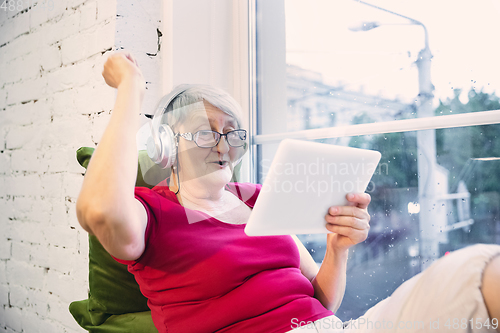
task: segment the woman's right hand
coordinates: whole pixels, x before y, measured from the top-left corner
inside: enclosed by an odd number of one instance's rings
[[[117,88],[124,82],[136,80],[140,83],[141,90],[144,91],[145,87],[145,81],[136,61],[130,53],[126,52],[117,52],[110,55],[104,65],[102,75],[105,81],[110,87]]]

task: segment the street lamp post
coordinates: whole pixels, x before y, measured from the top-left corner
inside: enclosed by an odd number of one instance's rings
[[[447,222],[442,215],[442,208],[438,204],[438,193],[448,191],[445,189],[440,191],[436,175],[437,164],[436,157],[436,141],[435,130],[423,130],[417,132],[418,172],[419,177],[418,184],[418,189],[420,208],[419,218],[420,234],[420,254],[422,261],[421,269],[424,269],[439,257],[439,241],[447,242],[447,233],[444,232],[438,235],[437,227],[443,227]],[[425,48],[420,51],[416,63],[418,69],[419,85],[418,105],[417,114],[420,118],[433,116],[433,93],[434,87],[431,81],[431,61],[432,55],[428,46],[427,31],[423,25],[426,38]]]
[[[448,190],[442,186],[438,186],[437,171],[435,130],[425,130],[417,132],[418,172],[419,176],[418,185],[418,189],[420,209],[419,218],[420,239],[419,243],[422,269],[426,267],[439,257],[439,242],[447,242],[447,237],[446,232],[438,233],[437,229],[446,225],[446,217],[443,218],[442,210],[438,205],[438,193]],[[431,63],[432,55],[429,47],[428,34],[427,30],[424,24],[414,19],[374,5],[360,0],[354,0],[357,2],[377,9],[409,20],[411,25],[419,25],[424,29],[425,39],[425,46],[419,53],[416,63],[418,70],[419,88],[417,113],[418,117],[429,117],[433,116],[433,106],[432,108],[434,86],[431,81]],[[380,24],[376,22],[364,22],[359,28],[349,28],[354,31],[367,31],[378,27]]]

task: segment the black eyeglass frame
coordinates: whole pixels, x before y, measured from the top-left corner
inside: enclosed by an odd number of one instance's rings
[[[176,133],[175,136],[177,137],[181,137],[189,141],[191,141],[195,143],[199,148],[211,148],[216,147],[219,143],[222,137],[225,137],[226,141],[230,147],[236,148],[243,147],[245,144],[247,137],[247,131],[244,129],[236,129],[238,130],[233,130],[223,134],[216,131],[208,130],[201,130],[194,133],[189,132],[183,133]],[[200,146],[197,141],[197,136],[201,132],[207,132],[216,133],[217,135],[216,142],[211,146]],[[244,134],[244,138],[241,145],[235,146],[231,144],[230,143],[227,136],[232,133],[234,133],[235,132],[239,132],[237,133],[243,132]]]

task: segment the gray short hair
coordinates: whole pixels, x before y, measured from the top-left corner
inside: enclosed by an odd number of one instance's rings
[[[243,112],[241,107],[231,95],[225,91],[219,88],[207,85],[195,84],[188,85],[182,85],[188,88],[172,100],[168,106],[162,118],[162,123],[166,123],[173,128],[178,124],[184,122],[190,113],[190,112],[194,110],[197,103],[205,101],[229,115],[235,119],[239,128],[242,126],[242,118]],[[182,86],[179,86],[174,89],[180,88]]]

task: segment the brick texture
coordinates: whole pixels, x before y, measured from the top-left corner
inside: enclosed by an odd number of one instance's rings
[[[94,146],[98,143],[109,120],[115,97],[114,89],[107,87],[101,75],[103,64],[109,51],[121,48],[131,51],[137,58],[147,82],[147,89],[144,104],[148,108],[154,106],[160,96],[160,59],[157,30],[160,26],[161,0],[143,2],[107,0],[69,0],[65,1],[40,1],[34,6],[28,8],[27,1],[17,2],[15,9],[0,10],[0,332],[17,333],[60,332],[77,333],[84,332],[68,312],[69,302],[86,298],[88,285],[88,247],[87,234],[77,222],[75,205],[83,179],[84,169],[76,162],[76,150],[82,146]]]

